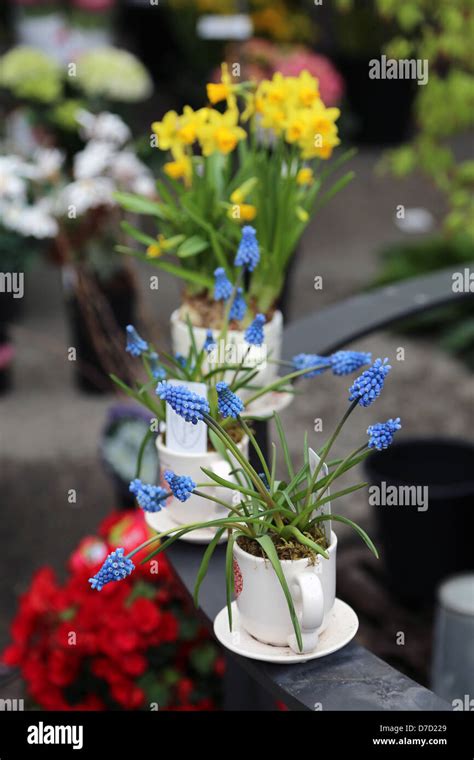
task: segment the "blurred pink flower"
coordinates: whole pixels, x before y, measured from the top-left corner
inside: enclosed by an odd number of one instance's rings
[[[116,2],[115,0],[71,0],[72,7],[82,10],[97,12],[101,12],[106,11],[111,9],[115,6]]]

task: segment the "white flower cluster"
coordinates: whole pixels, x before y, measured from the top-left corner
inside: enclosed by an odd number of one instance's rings
[[[24,237],[32,237],[38,239],[54,238],[58,231],[58,225],[53,212],[54,203],[45,188],[50,189],[59,178],[64,156],[57,149],[38,149],[30,162],[16,155],[0,156],[0,225]]]
[[[116,205],[113,195],[116,191],[126,191],[150,197],[155,195],[154,181],[149,170],[137,157],[133,149],[127,144],[131,137],[130,129],[118,116],[105,112],[97,115],[81,110],[77,116],[81,129],[81,134],[87,142],[84,148],[74,156],[73,167],[73,181],[63,188],[58,198],[57,211],[59,215],[66,215],[81,216],[91,209],[101,206],[112,206]]]

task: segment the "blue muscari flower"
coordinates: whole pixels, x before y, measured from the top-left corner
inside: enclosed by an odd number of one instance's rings
[[[203,347],[204,350],[209,353],[211,351],[216,347],[216,342],[214,338],[213,333],[211,329],[208,329],[206,334],[206,338]]]
[[[188,422],[195,424],[199,421],[203,420],[203,414],[210,411],[207,399],[191,391],[183,385],[172,385],[166,382],[160,382],[157,387],[156,392],[159,397],[171,406],[174,411]]]
[[[118,548],[110,553],[99,571],[92,578],[88,578],[92,588],[101,591],[104,586],[109,582],[122,580],[129,576],[136,567],[128,557],[124,557],[124,548]]]
[[[156,380],[164,380],[166,377],[166,371],[159,363],[159,355],[155,352],[150,352],[148,356],[149,363],[151,372],[153,376]]]
[[[158,512],[162,509],[169,495],[167,491],[159,486],[142,483],[141,479],[136,478],[130,482],[129,488],[130,492],[134,494],[139,505],[144,511],[153,513]]]
[[[148,350],[148,343],[142,339],[136,330],[132,325],[128,325],[126,328],[127,341],[126,346],[126,351],[135,357],[139,356],[143,353]]]
[[[227,383],[222,381],[216,384],[216,389],[218,396],[218,408],[219,412],[223,418],[231,417],[235,418],[243,411],[244,407],[242,400],[230,389]]]
[[[266,321],[264,314],[258,313],[245,332],[244,337],[245,341],[250,345],[261,346],[264,341],[264,334],[263,327]]]
[[[238,287],[229,314],[229,319],[232,320],[240,321],[244,318],[247,308],[245,300],[243,296],[243,289],[240,287]]]
[[[295,371],[299,371],[313,367],[321,367],[303,375],[307,378],[311,378],[322,373],[331,366],[330,358],[314,354],[301,353],[293,357],[292,364]]]
[[[242,228],[242,235],[241,239],[234,262],[235,266],[243,267],[250,272],[254,270],[258,263],[260,258],[259,245],[256,236],[256,230],[251,226],[247,225]]]
[[[359,405],[366,407],[370,406],[373,402],[380,394],[383,388],[385,379],[391,368],[386,357],[383,361],[379,357],[369,369],[365,370],[354,382],[349,391],[349,401],[358,401]]]
[[[184,502],[188,500],[196,487],[196,483],[188,476],[178,476],[170,470],[166,470],[164,473],[164,477],[168,484],[173,494],[179,501]]]
[[[233,290],[233,286],[227,276],[224,267],[220,267],[215,269],[214,274],[215,278],[214,291],[214,298],[217,302],[221,300],[226,301],[231,295]]]
[[[370,364],[372,357],[371,353],[346,350],[342,350],[334,353],[329,357],[331,362],[331,368],[334,375],[339,376],[347,375],[357,370],[364,365]]]
[[[179,353],[176,353],[174,357],[175,359],[179,364],[182,368],[185,368],[187,363],[186,357]]]
[[[266,475],[264,472],[260,472],[262,473],[258,473],[259,477],[267,490],[270,490],[270,486]]]
[[[380,451],[389,447],[392,443],[395,432],[402,428],[399,416],[397,419],[390,419],[383,423],[376,423],[368,427],[367,432],[369,439],[368,448],[374,448]]]

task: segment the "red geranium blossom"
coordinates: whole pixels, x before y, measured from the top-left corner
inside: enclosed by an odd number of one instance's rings
[[[17,615],[11,626],[12,643],[3,651],[2,659],[5,664],[20,668],[29,697],[40,707],[47,710],[64,710],[147,709],[159,699],[159,709],[200,710],[216,709],[224,663],[217,653],[209,659],[209,648],[215,647],[206,631],[198,624],[192,637],[180,638],[180,630],[186,631],[194,614],[190,605],[186,602],[165,557],[159,556],[158,573],[152,573],[146,565],[137,564],[137,572],[120,583],[107,585],[99,595],[91,592],[86,580],[100,567],[105,556],[118,545],[126,547],[151,535],[139,510],[126,513],[114,513],[99,526],[99,536],[90,536],[83,540],[68,561],[69,576],[63,585],[59,585],[52,569],[46,566],[35,573],[29,591],[20,598]]]

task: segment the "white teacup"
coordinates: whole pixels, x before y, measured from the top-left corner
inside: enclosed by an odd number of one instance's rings
[[[162,435],[156,439],[160,470],[160,485],[166,489],[170,489],[164,478],[165,470],[172,470],[175,474],[190,476],[196,483],[213,482],[202,471],[202,467],[209,469],[221,477],[231,481],[236,480],[230,473],[233,467],[238,467],[238,463],[229,452],[232,466],[222,458],[221,454],[215,451],[210,451],[203,453],[187,453],[177,452],[167,447],[163,442]],[[167,499],[166,507],[172,520],[178,524],[185,524],[193,522],[204,522],[219,518],[225,518],[229,511],[217,503],[200,496],[192,494],[188,500],[182,502],[172,496]],[[212,495],[225,502],[231,502],[232,492],[228,489],[216,485],[212,487],[202,487],[202,492]],[[247,459],[248,457],[248,437],[244,436],[237,446]]]
[[[233,547],[235,591],[241,624],[249,634],[262,642],[276,646],[289,646],[295,653],[306,653],[314,650],[317,645],[319,635],[327,626],[330,613],[334,605],[336,596],[336,561],[337,539],[335,533],[331,531],[331,544],[328,549],[329,559],[318,556],[313,565],[308,558],[293,560],[281,560],[281,564],[294,604],[301,630],[303,645],[303,650],[299,649],[285,596],[271,563],[265,559],[251,555],[240,548],[236,542]]]

